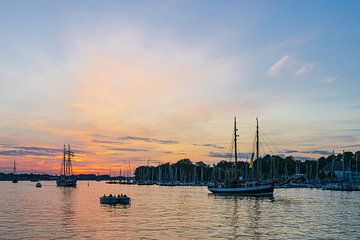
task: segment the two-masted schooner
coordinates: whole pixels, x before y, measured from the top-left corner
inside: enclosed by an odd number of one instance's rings
[[[236,126],[236,118],[234,118],[234,147],[235,169],[235,179],[226,180],[222,182],[216,182],[208,187],[208,190],[213,193],[230,194],[235,194],[247,196],[272,196],[274,191],[274,182],[264,181],[260,179],[261,173],[260,175],[261,168],[260,170],[259,143],[259,130],[258,119],[256,119],[257,123],[256,130],[256,158],[257,164],[256,168],[257,172],[255,179],[253,173],[252,179],[244,180],[240,180],[237,173],[237,159],[238,155],[237,150],[237,139],[238,135],[237,132],[238,130]],[[251,169],[253,164],[253,159],[252,158],[250,164]]]
[[[71,151],[70,146],[69,144],[67,150],[65,145],[64,144],[64,148],[62,166],[60,176],[57,180],[56,182],[58,187],[76,187],[77,181],[76,177],[73,174],[71,159],[71,157],[75,157],[75,153]]]

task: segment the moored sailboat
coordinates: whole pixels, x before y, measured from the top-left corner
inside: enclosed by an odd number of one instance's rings
[[[238,130],[236,126],[236,118],[234,118],[234,147],[235,169],[235,178],[221,182],[217,182],[209,186],[207,189],[213,193],[226,194],[236,194],[246,196],[272,196],[274,191],[274,183],[271,181],[260,181],[260,174],[259,141],[259,133],[258,120],[257,118],[256,137],[256,148],[257,170],[256,179],[246,180],[239,180],[237,172],[237,139],[238,135],[237,132]],[[250,166],[252,169],[253,162],[251,159]]]
[[[70,146],[69,144],[68,146],[68,150],[66,150],[66,146],[64,144],[64,153],[62,167],[60,175],[56,182],[58,187],[76,187],[77,181],[76,177],[73,174],[72,166],[71,161],[71,157],[75,157],[75,153],[71,151]]]

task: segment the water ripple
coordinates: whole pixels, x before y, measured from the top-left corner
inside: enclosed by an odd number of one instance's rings
[[[275,192],[274,198],[257,198],[233,196],[218,196],[209,193],[206,188],[198,187],[169,187],[147,186],[108,185],[101,182],[91,182],[89,188],[86,182],[79,182],[79,187],[72,189],[57,188],[54,182],[44,182],[43,188],[39,189],[31,182],[21,182],[14,184],[7,182],[0,182],[0,234],[0,238],[7,239],[104,239],[108,238],[117,239],[356,239],[360,234],[359,226],[360,218],[360,192],[338,192],[304,189],[288,189]],[[99,195],[125,193],[132,197],[132,204],[128,206],[105,206],[99,204]]]

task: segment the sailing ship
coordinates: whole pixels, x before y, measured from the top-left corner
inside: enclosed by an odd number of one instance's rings
[[[221,182],[216,182],[208,187],[208,190],[213,193],[220,194],[236,194],[246,196],[272,196],[274,191],[274,182],[270,181],[261,181],[260,176],[261,176],[260,171],[259,142],[259,130],[258,119],[256,119],[257,124],[256,129],[256,160],[257,164],[256,169],[256,178],[248,180],[240,180],[237,173],[237,159],[238,155],[237,150],[237,140],[238,136],[236,124],[236,116],[234,119],[234,146],[235,174],[235,178]],[[248,167],[253,168],[253,159],[252,158]]]
[[[65,144],[64,146],[63,159],[62,166],[60,174],[60,176],[57,180],[56,182],[58,187],[76,187],[77,181],[77,180],[73,174],[71,159],[71,157],[75,157],[75,153],[71,151],[70,146],[69,144],[67,150]]]
[[[13,173],[13,177],[12,182],[14,183],[18,183],[18,178],[16,172],[16,163],[14,159]]]

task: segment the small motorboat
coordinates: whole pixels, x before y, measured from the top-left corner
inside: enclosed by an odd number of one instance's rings
[[[104,196],[100,197],[100,203],[103,204],[114,205],[119,204],[126,205],[130,204],[131,200],[127,195],[120,194],[116,196],[111,194],[108,196],[107,197],[104,193]]]
[[[39,182],[37,182],[36,185],[37,188],[41,188],[42,186],[43,185]]]

